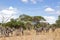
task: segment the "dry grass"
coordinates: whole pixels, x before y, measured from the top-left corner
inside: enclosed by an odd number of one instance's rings
[[[55,32],[52,32],[51,30],[47,33],[43,32],[38,35],[37,36],[34,30],[30,31],[25,32],[27,31],[24,32],[26,33],[22,36],[19,36],[7,37],[0,38],[0,40],[60,40],[60,28],[58,29],[56,29]],[[28,34],[28,35],[27,36],[27,34]]]

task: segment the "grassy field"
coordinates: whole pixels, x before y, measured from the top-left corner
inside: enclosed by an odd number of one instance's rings
[[[33,30],[32,31],[27,31],[27,34],[25,30],[25,35],[22,36],[13,36],[13,37],[2,37],[2,38],[0,38],[0,40],[60,40],[60,28],[56,29],[55,32],[52,32],[51,30],[48,32],[46,34],[45,32],[39,33],[39,35],[36,35],[35,31]],[[28,35],[27,35],[28,34]]]

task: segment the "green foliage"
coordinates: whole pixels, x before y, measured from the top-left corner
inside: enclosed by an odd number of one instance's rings
[[[12,27],[16,28],[20,28],[21,27],[25,29],[29,29],[29,30],[33,28],[34,28],[35,25],[37,29],[38,28],[42,26],[40,22],[42,20],[43,21],[47,21],[41,16],[31,16],[23,14],[18,17],[20,18],[13,19],[13,18],[8,22],[3,25],[13,28]],[[33,24],[34,21],[35,24]]]
[[[30,22],[29,22],[25,23],[25,25],[26,29],[30,30],[34,27],[33,26]]]
[[[33,21],[38,22],[42,20],[47,21],[41,16],[34,16],[33,19]]]
[[[32,21],[32,17],[28,15],[22,14],[24,15],[20,15],[19,18],[20,20],[25,21]]]
[[[14,20],[16,19],[11,19],[9,23],[8,21],[6,24],[6,26],[13,27],[17,28],[22,27],[24,28],[24,23],[20,21]]]
[[[47,21],[41,16],[34,16],[32,20],[32,21],[36,23],[34,26],[37,28],[41,27],[42,26],[40,22],[41,21]]]
[[[58,20],[56,20],[56,23],[57,27],[60,27],[60,16],[58,16]]]

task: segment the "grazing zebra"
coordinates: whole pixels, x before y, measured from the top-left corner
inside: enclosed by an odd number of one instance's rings
[[[8,37],[10,33],[12,36],[14,29],[15,31],[15,29],[7,27],[5,28],[6,27],[1,27],[0,25],[0,37],[5,37],[3,36]]]
[[[23,28],[17,28],[19,29],[15,29],[14,34],[15,36],[24,35]]]
[[[42,29],[46,32],[49,32],[50,27],[45,27]]]
[[[0,27],[0,29],[1,37],[5,36],[6,30],[4,27]]]
[[[9,37],[11,34],[11,37],[16,30],[15,28],[5,27],[7,28],[3,27],[0,27],[0,37]],[[21,32],[21,35],[24,35],[24,32],[22,31],[24,31],[22,27],[21,26],[18,30],[17,28],[17,32],[15,32],[20,34]]]
[[[55,27],[51,27],[52,31],[53,32],[54,32],[56,28]]]
[[[5,36],[11,36],[9,35],[10,33],[12,37],[13,34],[13,31],[15,31],[15,28],[11,28],[7,27],[6,29],[6,33],[7,35]]]
[[[43,31],[43,27],[39,27],[41,28],[35,28],[36,32],[37,35],[38,33]]]
[[[7,27],[7,28],[2,27],[1,29],[0,27],[0,33],[2,36],[9,37],[10,32],[12,34],[13,34],[13,30],[12,29]]]
[[[21,26],[19,29],[22,34],[23,36],[24,34],[23,30],[24,32],[24,30]]]

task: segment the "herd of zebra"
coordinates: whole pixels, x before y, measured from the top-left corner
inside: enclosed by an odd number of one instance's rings
[[[17,30],[16,34],[17,32],[21,32],[23,36],[24,32],[24,29],[22,28],[17,29],[13,28],[5,27],[7,28],[3,27],[0,27],[0,37],[9,37],[9,34],[11,34],[12,36],[13,32]],[[51,31],[55,31],[55,28],[47,27],[39,27],[41,28],[37,28],[33,29],[36,30],[36,33],[44,31],[47,32],[51,29],[53,30]]]
[[[12,34],[14,30],[14,29],[9,28],[7,27],[8,28],[2,27],[0,27],[0,37],[6,37],[4,36],[8,37],[9,35],[10,32]]]
[[[34,29],[36,30],[36,33],[44,31],[45,32],[49,32],[50,28],[52,32],[54,32],[56,28],[57,27],[42,27]]]
[[[15,31],[16,35],[19,35],[16,33],[21,33],[23,36],[23,30],[24,32],[23,28],[19,28],[19,29],[7,27],[1,27],[0,25],[0,37],[9,37],[11,35],[12,36]]]

